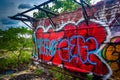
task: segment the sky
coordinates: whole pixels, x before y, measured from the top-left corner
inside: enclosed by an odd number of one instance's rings
[[[12,16],[18,13],[20,13],[33,7],[35,6],[33,5],[38,5],[44,2],[49,1],[47,0],[0,0],[0,29],[4,29],[2,30],[7,29],[12,26],[16,27],[19,26],[25,26],[22,22],[9,19],[8,16]],[[92,0],[92,2],[91,0],[92,4],[94,4],[98,2],[99,1],[101,0]],[[34,11],[31,12],[27,14],[30,15],[32,16],[32,14]]]

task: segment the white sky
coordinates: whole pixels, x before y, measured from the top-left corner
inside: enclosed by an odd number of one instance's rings
[[[91,0],[92,5],[97,3],[98,2],[102,0]],[[79,2],[81,0],[76,0]]]
[[[91,0],[92,5],[93,4],[97,4],[96,3],[102,0]]]

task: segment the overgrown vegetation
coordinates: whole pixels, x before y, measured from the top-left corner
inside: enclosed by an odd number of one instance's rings
[[[0,65],[3,65],[1,66],[0,67],[0,71],[4,70],[13,69],[13,70],[17,68],[18,66],[18,62],[16,54],[15,56],[12,52],[8,52],[10,53],[7,53],[6,57],[2,58],[0,58]],[[20,62],[20,66],[18,67],[24,68],[26,64],[29,64],[31,56],[30,50],[29,52],[27,51],[23,51],[20,57],[19,64]],[[21,67],[21,65],[22,65],[22,66]]]
[[[27,63],[29,62],[29,58],[31,57],[31,52],[32,40],[30,36],[32,32],[33,31],[26,29],[28,28],[21,27],[23,28],[11,28],[7,30],[0,30],[0,35],[1,33],[0,38],[0,65],[3,65],[1,66],[0,66],[0,70],[3,70],[17,67],[19,71],[20,68],[20,64]]]
[[[37,68],[34,73],[37,75],[40,75],[44,72],[43,69],[39,68]]]
[[[87,80],[94,80],[93,77],[95,77],[91,74],[87,74]]]
[[[57,69],[59,68],[54,67],[48,71],[54,76],[52,77],[56,79],[54,80],[66,80],[64,74],[59,72],[58,71]],[[63,71],[64,70],[60,71],[63,72]],[[68,78],[68,80],[69,80],[69,79]]]
[[[72,76],[71,73],[67,72],[64,71],[64,69],[56,67],[51,67],[53,68],[49,69],[49,73],[52,74],[54,79],[57,80],[80,80],[80,79]]]
[[[71,75],[72,74],[66,71],[65,73],[64,69],[56,67],[51,67],[53,68],[49,69],[49,73],[52,74],[54,79],[57,80],[83,80],[77,77],[74,77]],[[81,76],[86,78],[86,80],[94,80],[94,76],[92,74],[88,74],[85,76],[86,75],[82,76],[81,74]]]

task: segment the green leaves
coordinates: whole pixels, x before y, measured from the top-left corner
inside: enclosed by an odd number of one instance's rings
[[[78,8],[79,5],[74,2],[72,1],[74,0],[57,0],[57,2],[53,2],[51,5],[47,5],[43,6],[43,9],[46,9],[56,13],[69,12],[74,10]],[[46,18],[47,17],[45,12],[41,11],[37,11],[39,12],[34,12],[33,15],[35,18]],[[51,14],[50,16],[52,16]]]
[[[57,9],[61,8],[61,9],[60,13],[65,12],[70,12],[77,9],[79,6],[80,5],[76,4],[73,0],[58,0],[58,3],[53,7],[56,7]],[[60,5],[58,8],[57,5],[57,4],[61,4]]]
[[[81,6],[79,5],[72,0],[57,0],[57,3],[56,1],[51,4],[52,5],[48,4],[42,7],[44,9],[50,10],[51,11],[57,13],[70,12],[75,10],[79,8]],[[45,12],[41,11],[37,11],[39,12],[34,12],[33,15],[35,18],[46,18],[47,17]],[[89,2],[92,0],[85,0],[88,4],[92,4]],[[50,14],[50,16],[51,16],[51,15]]]
[[[31,38],[26,38],[22,36],[25,35],[31,35],[32,31],[31,30],[27,30],[27,29],[23,27],[21,28],[11,28],[7,30],[4,31],[0,30],[0,37],[1,35],[0,40],[0,50],[14,51],[17,50],[24,45],[27,45],[25,46],[30,47],[30,45],[32,42]]]
[[[28,55],[25,53],[23,52],[28,51],[24,49],[29,49],[29,51],[32,46],[32,41],[31,37],[32,31],[27,29],[28,28],[21,27],[23,28],[11,28],[9,29],[4,31],[0,30],[0,37],[1,35],[0,40],[0,54],[3,53],[1,54],[5,53],[3,56],[5,55],[8,57],[6,58],[3,57],[3,59],[0,63],[0,65],[2,65],[5,63],[5,64],[2,68],[2,66],[0,68],[5,69],[10,67],[8,66],[12,67],[17,66],[19,71],[20,68],[21,67],[19,67],[21,63],[29,62],[31,54],[30,53],[32,52],[29,52],[29,55]],[[12,52],[13,53],[12,57],[11,57],[10,53]],[[9,54],[7,54],[8,52]],[[3,55],[0,56],[1,57]]]

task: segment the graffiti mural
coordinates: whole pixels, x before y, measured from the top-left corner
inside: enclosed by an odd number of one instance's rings
[[[105,3],[104,3],[101,5],[100,6],[102,6],[101,10],[99,6],[98,9],[97,11],[95,11],[94,15],[96,19],[106,23],[106,24],[111,25],[114,20],[116,20],[116,16],[119,15],[120,15],[120,2],[118,1],[113,0],[109,1]]]
[[[57,26],[54,30],[50,24],[48,19],[46,19],[39,21],[39,25],[37,25],[35,32],[34,30],[33,40],[34,46],[33,55],[36,60],[45,62],[46,63],[50,63],[57,66],[60,66],[70,71],[84,73],[91,73],[96,76],[99,76],[106,80],[108,78],[114,75],[115,76],[120,73],[120,5],[120,1],[118,0],[109,0],[105,2],[102,1],[100,5],[98,4],[92,7],[92,10],[89,10],[88,15],[90,15],[91,20],[90,18],[89,24],[88,26],[86,25],[85,20],[81,19],[82,18],[81,9],[79,9],[73,12],[69,13],[62,14],[52,19]],[[119,73],[115,73],[118,72],[119,72]]]
[[[117,33],[115,32],[120,32],[120,14],[119,16],[115,16],[117,17],[112,21],[110,25],[109,24],[111,32],[113,35]]]
[[[32,41],[33,45],[32,56],[37,59],[38,59],[38,55],[37,51],[36,47],[37,49],[36,42],[36,34],[34,32],[32,35],[32,39],[33,39]]]
[[[110,42],[112,42],[105,46],[105,47],[102,51],[103,56],[104,58],[109,64],[113,71],[119,71],[120,69],[120,36],[115,36],[117,37],[113,37]]]
[[[100,76],[104,78],[108,78],[111,74],[111,70],[104,60],[100,57],[97,54],[97,53],[102,45],[103,42],[108,40],[109,36],[109,29],[108,27],[104,27],[104,25],[98,21],[91,19],[89,23],[89,26],[87,26],[84,20],[80,20],[77,24],[73,23],[67,23],[55,30],[54,30],[50,27],[49,26],[46,30],[41,26],[38,27],[35,32],[36,32],[36,44],[37,48],[38,58],[39,59],[47,63],[48,62],[52,62],[52,64],[57,65],[57,66],[62,65],[62,67],[67,69],[71,71],[77,72],[88,73],[92,73],[95,75]],[[98,33],[101,32],[101,34]]]
[[[117,79],[119,80],[120,78],[120,51],[119,53],[120,47],[119,48],[120,44],[120,1],[118,0],[112,0],[108,1],[104,3],[100,6],[102,6],[102,8],[97,10],[94,15],[97,20],[104,22],[109,26],[112,38],[111,36],[110,39],[108,43],[106,43],[104,48],[102,49],[100,50],[102,50],[100,54],[110,66],[113,72],[113,75],[115,80]]]
[[[104,59],[110,66],[113,72],[113,74],[112,74],[114,79],[117,80],[119,80],[120,74],[120,34],[119,36],[120,32],[116,32],[113,36],[111,36],[110,42],[106,44],[104,48],[102,50],[102,56]]]

